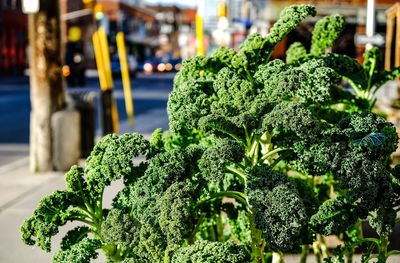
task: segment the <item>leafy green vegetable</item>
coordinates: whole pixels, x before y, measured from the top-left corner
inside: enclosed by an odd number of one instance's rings
[[[316,14],[315,7],[307,5],[285,7],[280,18],[265,37],[257,34],[249,36],[237,52],[227,48],[217,49],[211,56],[196,56],[185,61],[180,72],[176,75],[168,103],[170,130],[156,129],[149,143],[139,134],[109,135],[100,140],[87,160],[85,168],[73,166],[66,175],[67,187],[43,198],[31,217],[27,218],[21,228],[23,242],[29,245],[37,245],[46,251],[50,251],[52,238],[67,221],[75,221],[85,224],[69,231],[61,241],[61,250],[54,255],[54,262],[88,262],[102,251],[110,262],[160,263],[209,262],[253,263],[280,262],[284,253],[296,253],[302,251],[302,259],[306,257],[311,243],[318,262],[343,262],[344,258],[351,262],[355,249],[363,244],[369,247],[362,260],[372,259],[377,251],[376,258],[383,263],[393,252],[388,252],[389,237],[396,223],[396,214],[400,209],[400,166],[390,168],[391,154],[397,149],[398,137],[395,126],[370,111],[374,103],[373,95],[384,82],[398,74],[398,69],[388,72],[379,69],[379,54],[375,48],[366,53],[364,65],[347,56],[327,52],[344,28],[344,19],[339,16],[328,16],[319,21],[314,28],[311,49],[309,54],[301,43],[295,43],[288,49],[286,62],[270,59],[274,47],[305,18]],[[125,185],[115,197],[109,210],[103,207],[103,194],[106,187],[120,179]],[[324,242],[325,235],[337,235],[343,242],[343,247],[333,250],[330,256]],[[367,219],[380,238],[362,238],[361,221]],[[342,88],[343,78],[354,88],[354,93]],[[146,156],[139,165],[131,160],[138,156]]]
[[[312,34],[312,42],[310,50],[310,54],[317,56],[324,54],[326,49],[333,46],[334,41],[338,38],[339,34],[343,31],[345,26],[345,22],[343,17],[338,15],[333,15],[331,16],[327,16],[318,21],[315,25],[314,30]]]

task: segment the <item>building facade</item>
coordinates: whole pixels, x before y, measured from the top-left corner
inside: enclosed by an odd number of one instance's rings
[[[28,41],[27,36],[27,16],[22,13],[21,4],[21,0],[1,0],[0,3],[0,75],[18,75],[22,74],[28,63],[27,56],[27,45]]]

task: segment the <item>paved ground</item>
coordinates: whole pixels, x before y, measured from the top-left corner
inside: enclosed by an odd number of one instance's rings
[[[21,77],[8,78],[0,77],[0,143],[29,143],[29,133],[30,111],[31,110],[29,88],[29,82],[27,78]],[[165,111],[167,103],[168,94],[172,88],[173,74],[158,74],[154,75],[141,75],[131,81],[135,115],[136,116],[142,115],[154,110]],[[95,125],[97,133],[101,133],[100,117],[99,94],[100,89],[97,78],[92,77],[87,79],[87,85],[83,87],[79,87],[67,88],[67,93],[86,93],[90,92],[94,94],[95,110]],[[113,81],[115,85],[113,94],[116,101],[118,112],[120,122],[126,121],[127,117],[125,109],[122,87],[122,80],[117,78]],[[131,130],[138,130],[142,131],[147,128],[151,128],[148,123],[143,127],[140,122],[136,121],[136,125]]]

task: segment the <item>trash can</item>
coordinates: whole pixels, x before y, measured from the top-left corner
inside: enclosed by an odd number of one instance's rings
[[[73,108],[80,112],[80,125],[81,147],[81,158],[85,158],[88,157],[94,146],[95,134],[95,109],[97,92],[93,91],[69,91],[69,95],[71,99],[71,103]]]

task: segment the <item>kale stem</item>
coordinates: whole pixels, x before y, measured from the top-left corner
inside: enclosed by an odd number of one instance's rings
[[[249,137],[248,130],[246,125],[243,125],[244,131],[245,132],[246,146],[247,148],[250,147],[251,143],[251,137]]]
[[[200,217],[195,226],[195,227],[188,240],[190,245],[194,243],[194,239],[200,227],[200,226],[202,223],[206,215],[206,213],[202,213]]]
[[[328,251],[325,240],[324,236],[323,236],[319,234],[317,236],[320,248],[322,253],[321,253],[323,258],[327,258],[329,255],[328,256]]]
[[[78,179],[78,183],[77,181],[79,187],[80,197],[82,198],[85,205],[88,211],[92,214],[94,213],[93,209],[90,204],[90,202],[86,199],[81,182]]]
[[[368,84],[366,92],[367,91],[369,92],[371,90],[372,86],[372,79],[373,75],[376,65],[376,61],[375,58],[372,62],[372,63],[369,73]]]
[[[248,154],[247,154],[250,159],[254,158],[253,157],[258,144],[259,143],[258,138],[253,138],[253,141],[251,145],[250,149],[247,150]]]
[[[217,240],[220,242],[224,242],[225,237],[224,234],[224,226],[222,220],[221,214],[216,214],[216,220],[217,236]]]
[[[85,208],[81,206],[79,206],[77,207],[80,212],[85,216],[90,219],[94,221],[95,216],[94,213],[92,213]]]
[[[289,152],[287,153],[285,155],[285,153],[280,156],[276,159],[275,159],[273,163],[270,164],[271,169],[272,168],[276,166],[280,161],[287,157],[290,153]]]
[[[345,251],[347,251],[346,253],[347,261],[348,263],[352,263],[353,262],[353,258],[355,250],[355,247],[360,243],[356,242],[358,243],[351,242],[350,248]],[[362,223],[362,222],[359,218],[355,225],[355,229],[357,230],[357,240],[363,240]]]
[[[262,234],[261,230],[257,229],[255,224],[254,217],[253,215],[249,213],[248,215],[250,223],[251,238],[252,242],[251,246],[252,250],[252,257],[254,261],[252,262],[263,263],[265,262],[264,254],[265,242],[261,235]]]
[[[302,250],[301,254],[300,263],[305,263],[307,262],[307,258],[309,251],[309,246],[307,245],[302,245]]]
[[[379,245],[378,247],[379,251],[378,258],[378,262],[386,262],[386,261],[388,257],[388,252],[387,250],[389,243],[388,237],[384,236],[382,236],[379,240]]]
[[[365,241],[369,242],[374,243],[377,245],[379,245],[379,239],[375,238],[363,238],[364,243]]]
[[[264,132],[260,137],[259,141],[261,148],[261,154],[263,155],[269,152],[273,147],[273,145],[271,141],[272,137],[272,135],[267,132]]]
[[[92,227],[96,228],[96,224],[93,222],[89,220],[78,218],[74,218],[74,220],[84,223]]]
[[[252,164],[253,166],[257,164],[258,163],[259,149],[260,145],[261,144],[257,143],[255,148],[254,153],[252,160]]]
[[[243,181],[245,184],[247,180],[247,177],[244,172],[232,165],[227,165],[229,166],[226,166],[227,171],[228,171],[234,174],[235,175],[239,176]]]
[[[313,242],[313,251],[316,258],[316,262],[319,263],[321,263],[321,257],[320,252],[321,252],[320,250],[319,243],[317,240]]]
[[[391,255],[400,254],[400,250],[392,250],[386,254],[388,255],[386,256],[390,257]]]
[[[347,81],[353,88],[355,92],[358,97],[364,98],[362,92],[363,94],[362,89],[359,88],[350,78],[344,77],[342,78]]]
[[[199,200],[196,205],[197,206],[199,206],[216,198],[227,197],[231,197],[236,199],[236,200],[244,205],[249,212],[250,210],[250,206],[248,202],[247,197],[244,193],[237,191],[223,191],[216,193],[212,194],[209,198],[203,200]]]
[[[270,151],[264,155],[260,158],[260,162],[263,162],[264,161],[269,157],[281,151],[283,151],[287,149],[285,148],[278,147],[278,148],[273,149],[275,150]]]

